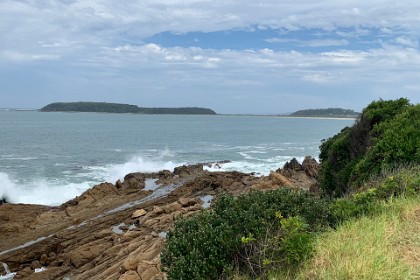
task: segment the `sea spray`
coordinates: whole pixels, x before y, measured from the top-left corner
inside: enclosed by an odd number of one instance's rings
[[[17,273],[12,273],[9,268],[7,264],[2,262],[1,263],[6,273],[5,275],[0,275],[0,280],[9,280],[13,279],[16,274]]]
[[[158,160],[153,161],[137,155],[125,162],[120,164],[112,164],[100,167],[83,167],[88,172],[83,175],[85,181],[77,183],[68,181],[75,179],[72,177],[60,179],[62,180],[52,182],[44,179],[34,178],[28,182],[20,182],[4,172],[0,172],[0,199],[4,198],[7,202],[14,203],[37,204],[55,206],[59,205],[79,195],[93,186],[103,182],[107,182],[114,183],[118,180],[122,180],[126,174],[133,172],[156,172],[165,169],[172,171],[176,167],[184,163],[174,163],[170,161],[166,162]]]

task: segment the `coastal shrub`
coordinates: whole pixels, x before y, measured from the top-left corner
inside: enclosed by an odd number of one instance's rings
[[[288,189],[280,189],[266,192],[258,191],[236,197],[229,195],[224,195],[214,202],[212,211],[204,211],[193,217],[177,221],[173,230],[168,233],[167,241],[161,256],[163,267],[167,274],[169,279],[216,279],[223,275],[229,275],[234,269],[249,270],[249,263],[244,256],[250,255],[250,246],[257,244],[271,244],[273,255],[277,249],[281,256],[278,260],[294,263],[300,260],[303,253],[307,251],[306,247],[299,247],[305,240],[309,242],[308,234],[330,226],[333,219],[330,213],[330,205],[328,201],[317,197],[307,192]],[[292,221],[296,221],[298,215],[300,221],[304,221],[299,229],[292,230]],[[285,220],[284,225],[278,222],[277,213],[281,213]],[[252,258],[261,257],[255,255],[254,251]],[[289,225],[289,234],[285,229]],[[262,266],[264,258],[258,264]],[[269,257],[265,263],[271,261]],[[261,273],[260,269],[255,270]]]
[[[386,166],[419,161],[419,155],[418,151],[420,135],[418,112],[419,108],[410,104],[404,97],[396,100],[385,100],[374,101],[365,108],[353,126],[345,128],[338,134],[322,142],[320,149],[320,156],[321,166],[319,178],[322,191],[326,196],[339,197],[349,192],[357,185],[368,179],[370,175],[377,174]]]
[[[400,170],[394,174],[390,174],[375,186],[371,187],[366,190],[349,196],[345,198],[340,198],[332,201],[331,206],[331,211],[335,220],[334,225],[352,218],[361,216],[374,214],[381,211],[381,204],[380,202],[389,200],[395,197],[410,197],[420,195],[420,166],[416,166]]]
[[[376,136],[372,139],[374,144],[369,150],[366,155],[355,167],[351,177],[352,183],[360,183],[364,181],[373,174],[378,174],[382,169],[405,163],[420,163],[420,104],[409,108],[390,121],[379,124],[372,132],[377,135],[380,130],[380,136]]]
[[[241,266],[246,268],[241,271],[248,274],[253,278],[264,278],[266,272],[277,267],[296,267],[310,256],[313,250],[313,242],[315,238],[313,232],[310,232],[309,227],[304,218],[296,216],[285,218],[278,211],[276,214],[277,219],[271,227],[267,228],[265,236],[261,239],[254,238],[252,234],[241,238],[242,247],[239,250],[239,256],[236,262]]]

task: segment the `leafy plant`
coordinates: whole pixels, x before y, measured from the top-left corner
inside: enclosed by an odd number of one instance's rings
[[[367,106],[353,126],[345,128],[338,134],[327,140],[323,141],[320,147],[320,153],[321,167],[319,181],[324,194],[333,197],[340,197],[354,190],[354,188],[366,181],[373,174],[377,174],[387,166],[420,161],[420,119],[419,115],[420,105],[412,106],[406,98],[402,98],[395,100],[381,100],[373,102]]]
[[[255,275],[260,275],[264,266],[277,262],[296,263],[301,259],[300,255],[305,252],[297,243],[309,240],[306,233],[314,232],[329,226],[333,219],[330,214],[328,201],[317,197],[305,191],[296,191],[288,189],[280,189],[272,191],[262,192],[258,191],[237,197],[225,195],[216,200],[211,211],[204,211],[194,217],[179,220],[173,230],[169,232],[167,242],[161,256],[163,265],[169,279],[216,279],[223,275],[229,275],[235,267],[240,270],[246,270]],[[282,213],[282,219],[289,222],[280,223],[278,213]],[[303,221],[300,226],[299,221]],[[301,218],[292,218],[297,216]]]

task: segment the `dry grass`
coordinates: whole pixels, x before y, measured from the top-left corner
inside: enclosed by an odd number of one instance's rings
[[[318,240],[315,256],[300,272],[296,277],[285,277],[280,274],[273,275],[270,279],[373,279],[388,279],[392,280],[403,279],[420,279],[420,198],[408,199],[400,198],[386,204],[384,212],[380,215],[375,217],[365,217],[342,224],[337,230],[323,234]]]

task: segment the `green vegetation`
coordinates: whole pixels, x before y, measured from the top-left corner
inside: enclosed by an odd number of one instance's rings
[[[320,147],[321,171],[319,180],[324,194],[330,196],[339,197],[352,191],[372,176],[376,176],[383,170],[404,164],[420,163],[420,105],[411,105],[407,99],[402,98],[397,100],[384,101],[382,100],[373,102],[365,108],[359,118],[353,126],[344,128],[340,133],[322,143]]]
[[[294,266],[304,259],[304,255],[309,251],[312,237],[308,234],[328,227],[333,219],[330,215],[328,202],[303,191],[295,191],[288,189],[279,189],[274,191],[262,192],[254,192],[243,196],[235,197],[228,195],[223,196],[213,204],[213,211],[204,211],[194,217],[179,220],[176,224],[174,230],[169,232],[166,246],[162,253],[162,263],[166,269],[169,279],[216,279],[221,275],[229,276],[234,268],[246,271],[256,276],[263,274],[266,268],[275,266],[284,262]]]
[[[393,279],[420,279],[420,266],[419,262],[420,252],[420,221],[419,217],[420,209],[420,199],[418,196],[413,198],[405,198],[395,199],[389,202],[380,204],[382,211],[376,216],[364,216],[359,219],[346,221],[338,227],[336,231],[330,231],[319,237],[315,243],[315,250],[313,258],[295,275],[289,279]],[[271,279],[288,279],[278,272],[271,274]]]
[[[335,108],[329,108],[327,109],[312,109],[300,110],[290,114],[290,116],[303,117],[315,117],[346,118],[354,118],[358,117],[359,113],[349,109]]]
[[[147,114],[180,114],[203,115],[214,115],[216,114],[213,110],[205,108],[190,107],[178,108],[147,108],[139,107],[135,105],[113,103],[97,102],[60,102],[56,103],[52,103],[40,109],[40,111],[45,112],[92,112],[115,113],[124,113]]]
[[[321,185],[324,196],[319,197],[306,192],[283,188],[273,191],[262,192],[258,191],[237,197],[226,195],[219,198],[209,210],[204,210],[196,216],[178,220],[173,230],[169,232],[167,241],[161,256],[163,267],[170,279],[219,279],[223,278],[256,279],[415,279],[420,276],[419,258],[420,239],[418,238],[420,205],[420,146],[420,105],[411,105],[405,98],[391,101],[375,101],[365,108],[354,126],[343,129],[339,134],[323,142],[321,146]]]

